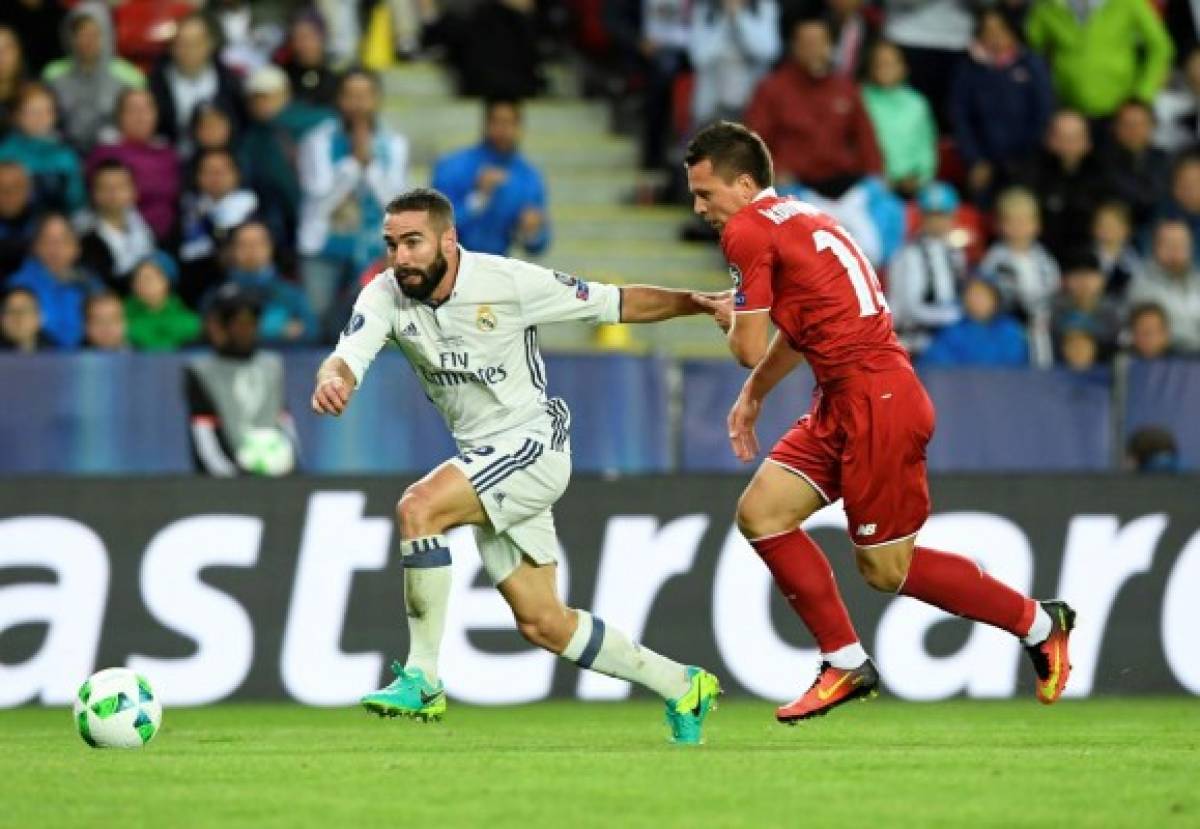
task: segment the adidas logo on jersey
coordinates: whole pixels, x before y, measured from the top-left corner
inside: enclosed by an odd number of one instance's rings
[[[419,337],[420,333],[414,322],[410,322],[407,327],[406,327],[400,332],[401,336],[408,337]]]

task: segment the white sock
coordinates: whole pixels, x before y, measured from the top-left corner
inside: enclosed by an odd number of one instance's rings
[[[867,661],[869,657],[859,641],[828,654],[822,653],[822,660],[829,663],[832,667],[843,670],[849,670],[857,668]]]
[[[584,610],[575,610],[578,622],[576,630],[561,656],[584,668],[610,676],[635,682],[657,693],[666,700],[675,700],[687,693],[691,685],[685,666],[631,641],[622,631],[606,625],[601,619]]]
[[[1052,620],[1041,604],[1037,602],[1034,620],[1027,634],[1022,640],[1026,646],[1034,646],[1045,641],[1050,634],[1052,627]]]
[[[444,534],[402,541],[406,611],[410,638],[410,648],[405,667],[421,669],[430,683],[438,682],[438,659],[444,627],[452,576],[450,551]]]

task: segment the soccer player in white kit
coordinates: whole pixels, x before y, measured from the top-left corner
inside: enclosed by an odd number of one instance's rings
[[[382,230],[391,266],[363,289],[335,350],[319,369],[311,405],[317,413],[341,415],[378,351],[390,340],[400,346],[430,399],[446,420],[460,451],[405,491],[395,510],[402,540],[410,650],[405,666],[394,663],[395,682],[362,698],[363,705],[378,714],[438,719],[447,710],[444,686],[438,678],[438,658],[451,582],[451,557],[445,533],[456,526],[472,525],[485,569],[513,611],[519,632],[529,641],[585,668],[644,685],[664,698],[673,742],[700,743],[702,725],[720,691],[716,677],[700,668],[677,663],[642,646],[587,611],[568,608],[557,594],[556,580],[557,539],[551,508],[566,489],[570,475],[569,412],[563,400],[547,396],[545,370],[537,345],[537,324],[572,320],[646,322],[709,312],[692,293],[647,286],[617,287],[583,280],[518,260],[466,251],[457,244],[452,204],[437,190],[417,188],[398,196],[388,205]]]

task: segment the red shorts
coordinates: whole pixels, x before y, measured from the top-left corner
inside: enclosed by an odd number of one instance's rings
[[[916,534],[931,513],[926,471],[926,448],[934,429],[934,408],[920,381],[911,370],[901,369],[858,375],[828,383],[815,395],[812,409],[793,426],[774,447],[767,459],[806,479],[829,504],[844,497],[850,537],[856,546],[880,545]]]

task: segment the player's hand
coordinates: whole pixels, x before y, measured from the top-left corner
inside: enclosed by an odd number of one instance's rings
[[[755,430],[755,425],[761,411],[761,400],[750,397],[743,391],[739,396],[729,414],[727,422],[730,441],[735,456],[744,463],[752,461],[758,456],[759,446]]]
[[[320,381],[313,394],[311,403],[313,411],[317,414],[331,414],[338,417],[343,413],[348,405],[352,391],[342,377],[331,377]]]
[[[731,327],[733,311],[733,290],[719,292],[696,292],[691,295],[693,302],[707,313],[713,316],[715,322],[722,331],[727,333]]]

